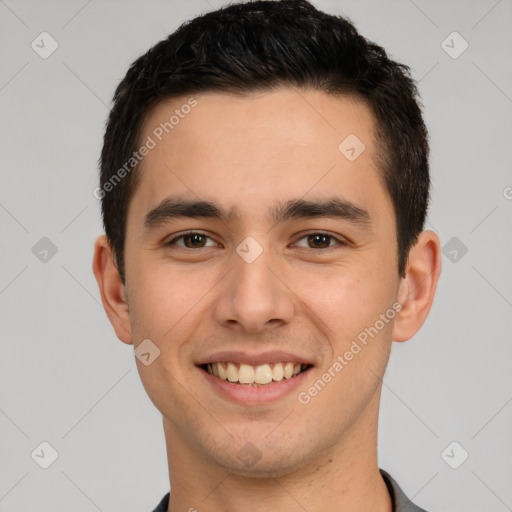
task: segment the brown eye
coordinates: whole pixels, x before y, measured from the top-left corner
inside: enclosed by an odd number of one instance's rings
[[[192,234],[188,235],[185,235],[183,238],[185,246],[191,248],[199,247],[203,247],[206,241],[206,237],[200,234]]]
[[[185,233],[176,237],[170,241],[167,245],[178,245],[176,246],[192,249],[207,247],[206,243],[209,238],[205,233],[191,232],[189,233]],[[213,246],[217,245],[212,240]],[[178,241],[183,241],[183,243],[178,243]],[[212,244],[209,245],[211,248]]]
[[[324,248],[329,247],[331,238],[333,238],[328,235],[322,234],[311,234],[313,235],[308,235],[307,240],[308,238],[308,244],[314,248]]]
[[[325,233],[317,232],[319,233],[310,233],[302,237],[299,241],[306,240],[306,243],[297,243],[298,246],[313,249],[324,249],[336,246],[336,245],[341,246],[346,245],[343,241],[337,238],[332,235]]]

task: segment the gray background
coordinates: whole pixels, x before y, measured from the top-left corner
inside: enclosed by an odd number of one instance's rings
[[[0,137],[1,145],[0,232],[1,265],[0,270],[0,511],[149,511],[169,488],[161,419],[140,385],[131,347],[118,342],[103,310],[91,268],[93,241],[102,232],[99,204],[91,192],[97,185],[97,165],[106,117],[114,89],[132,61],[190,17],[224,4],[221,0],[168,1],[48,1],[0,0]],[[429,227],[437,231],[445,248],[443,272],[433,310],[423,329],[412,341],[394,345],[383,388],[379,441],[379,466],[389,471],[416,503],[432,511],[512,511],[512,402],[511,287],[512,132],[511,1],[349,1],[315,0],[317,6],[330,12],[348,15],[364,35],[384,46],[393,57],[410,65],[419,84],[431,137],[433,190]],[[30,455],[45,440],[60,454],[48,469],[42,469]],[[44,60],[30,46],[46,30],[58,43],[58,49]],[[58,252],[44,255],[45,237],[51,240]],[[464,449],[470,456],[457,470],[450,467],[461,462]],[[457,31],[470,46],[456,58],[464,44]],[[443,452],[453,440],[459,445]]]

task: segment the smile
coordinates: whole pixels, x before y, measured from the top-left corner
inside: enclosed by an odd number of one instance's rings
[[[209,374],[222,380],[226,380],[232,383],[244,385],[266,385],[273,382],[278,382],[284,379],[291,379],[308,369],[309,365],[294,362],[263,364],[255,366],[242,363],[224,361],[220,362],[209,363],[202,366]]]

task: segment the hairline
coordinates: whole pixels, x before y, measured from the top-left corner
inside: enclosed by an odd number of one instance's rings
[[[393,219],[395,226],[395,236],[397,248],[397,270],[400,265],[400,248],[398,217],[397,207],[389,189],[386,177],[392,170],[392,162],[385,157],[389,144],[386,139],[385,131],[369,99],[359,91],[347,88],[346,90],[333,90],[327,86],[323,87],[319,84],[294,84],[292,80],[279,80],[274,84],[260,84],[244,87],[196,87],[192,86],[188,92],[178,93],[169,93],[154,97],[149,100],[139,121],[134,144],[130,150],[131,152],[141,145],[143,136],[146,131],[149,119],[162,104],[179,101],[197,95],[217,94],[248,99],[256,93],[270,93],[285,89],[308,91],[317,91],[335,98],[345,98],[353,100],[356,104],[363,105],[367,108],[373,121],[370,131],[375,145],[375,152],[372,166],[379,178],[387,196],[391,203],[393,212]],[[129,195],[126,199],[123,232],[123,260],[122,265],[125,272],[125,249],[128,214],[131,204],[140,184],[144,160],[136,164],[130,174],[128,191]]]
[[[145,109],[138,126],[134,146],[129,150],[132,152],[142,145],[143,135],[146,131],[150,117],[162,104],[184,100],[195,94],[200,95],[216,94],[248,99],[256,93],[260,92],[264,94],[286,89],[305,91],[317,91],[338,99],[344,98],[353,100],[356,104],[363,105],[367,108],[373,121],[370,131],[375,145],[375,157],[372,166],[380,177],[387,194],[393,205],[395,205],[387,186],[386,175],[390,170],[391,162],[384,155],[387,149],[387,143],[383,128],[369,99],[359,92],[354,90],[340,91],[327,90],[318,86],[293,84],[292,81],[281,81],[276,84],[249,86],[245,88],[215,87],[211,88],[205,87],[200,89],[192,87],[189,92],[175,94],[171,93],[163,95],[149,102]],[[143,170],[144,159],[135,165],[130,175],[130,196],[126,205],[126,213],[140,183],[140,177]]]

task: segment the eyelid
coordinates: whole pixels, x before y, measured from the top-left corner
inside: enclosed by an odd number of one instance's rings
[[[311,235],[322,235],[327,236],[336,241],[338,246],[344,246],[349,244],[348,240],[341,236],[332,234],[328,232],[320,230],[309,230],[311,231],[304,232],[297,238],[296,242]],[[336,244],[323,249],[323,250],[330,249],[335,248]],[[316,251],[322,250],[322,249],[315,249],[309,248]]]
[[[169,246],[173,245],[177,245],[176,242],[177,241],[184,238],[184,237],[194,235],[198,235],[203,236],[217,243],[211,236],[204,232],[195,230],[187,231],[177,234],[173,235],[173,237],[167,242],[163,245]],[[177,246],[182,248],[190,250],[195,250],[184,246],[179,245]],[[205,247],[200,247],[199,249],[207,248]],[[212,247],[211,245],[206,247]]]
[[[349,242],[345,239],[336,235],[334,235],[328,232],[316,230],[310,230],[302,233],[300,237],[296,239],[295,244],[299,241],[311,235],[322,235],[327,236],[336,241],[338,246],[348,245]],[[172,237],[173,238],[164,244],[169,246],[173,245],[177,245],[175,241],[182,239],[187,236],[196,235],[203,236],[217,243],[211,236],[204,232],[195,230],[183,232]],[[191,248],[184,246],[178,245],[178,247],[183,247],[184,249],[191,250],[203,249],[207,247],[211,247],[213,246],[200,247],[196,249]],[[316,251],[328,249],[336,247],[336,243],[335,245],[329,246],[325,248],[315,249],[309,248]],[[307,246],[302,248],[308,248]]]

